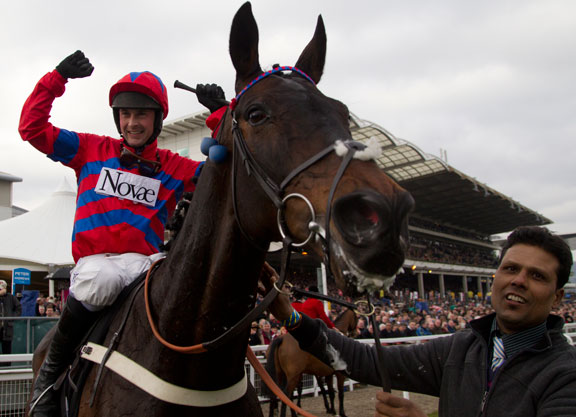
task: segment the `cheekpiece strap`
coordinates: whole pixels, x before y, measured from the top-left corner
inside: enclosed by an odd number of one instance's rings
[[[273,74],[280,72],[289,71],[296,72],[315,85],[316,84],[311,77],[301,70],[296,67],[288,66],[279,66],[269,71],[262,73],[242,89],[231,101],[230,106],[231,110],[234,110],[240,97],[251,87],[263,79]]]

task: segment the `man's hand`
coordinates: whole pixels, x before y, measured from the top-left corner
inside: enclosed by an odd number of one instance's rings
[[[73,78],[82,78],[87,77],[91,75],[94,69],[93,65],[90,62],[85,56],[83,52],[79,50],[70,55],[63,60],[55,69],[66,79]]]
[[[196,88],[196,92],[197,98],[200,104],[204,105],[212,113],[220,108],[229,104],[226,100],[224,92],[221,87],[215,84],[197,84]]]
[[[290,302],[289,296],[283,293],[279,293],[267,309],[277,320],[282,321],[288,319],[291,315],[293,309]],[[275,270],[267,263],[265,263],[261,271],[259,279],[258,292],[264,296],[271,291],[276,291],[273,284],[276,283],[279,277]],[[287,290],[286,288],[282,290]]]
[[[412,401],[399,397],[383,391],[377,392],[376,401],[376,408],[375,417],[427,417],[425,413]]]

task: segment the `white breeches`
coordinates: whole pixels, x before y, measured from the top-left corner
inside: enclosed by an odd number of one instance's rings
[[[130,284],[142,273],[148,269],[154,261],[165,256],[164,252],[148,256],[137,253],[125,253],[123,254],[97,254],[81,258],[71,272],[70,294],[84,305],[89,311],[97,311],[112,304],[123,289]]]

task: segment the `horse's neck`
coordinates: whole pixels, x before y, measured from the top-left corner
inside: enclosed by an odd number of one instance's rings
[[[186,219],[172,250],[158,274],[163,285],[158,287],[153,303],[161,310],[159,320],[161,324],[174,327],[174,321],[194,344],[212,338],[222,333],[224,329],[232,326],[245,314],[253,303],[257,278],[265,256],[247,244],[239,231],[233,214],[229,193],[228,177],[225,172],[213,177],[208,178],[198,188],[194,196]]]

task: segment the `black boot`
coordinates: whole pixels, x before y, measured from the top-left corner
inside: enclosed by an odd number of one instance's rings
[[[33,394],[30,404],[30,416],[41,417],[48,417],[57,416],[59,398],[52,389],[53,385],[72,360],[74,352],[95,319],[98,315],[89,311],[76,299],[69,297],[63,310],[47,354],[35,380]]]

